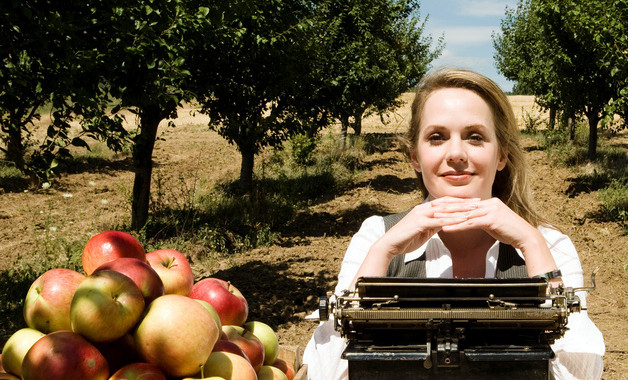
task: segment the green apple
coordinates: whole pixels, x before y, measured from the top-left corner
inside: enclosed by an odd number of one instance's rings
[[[273,366],[265,365],[257,372],[258,380],[288,380],[286,374],[280,369]]]
[[[257,380],[257,375],[251,363],[242,356],[228,352],[212,352],[204,366],[201,374],[204,378],[214,376],[218,376],[228,380]]]
[[[18,376],[22,376],[22,363],[25,356],[28,351],[33,345],[36,342],[46,334],[31,328],[22,328],[14,333],[6,342],[3,348],[1,360],[4,371]]]
[[[206,308],[208,312],[212,315],[212,317],[216,323],[219,330],[223,329],[222,328],[222,325],[219,314],[217,312],[215,308],[208,302],[203,300],[198,299],[194,299],[198,302],[204,307]]]
[[[254,334],[263,344],[265,353],[264,365],[272,365],[275,361],[279,352],[279,344],[277,336],[274,330],[266,324],[260,321],[250,321],[244,324],[244,328]]]
[[[112,270],[102,270],[94,273],[86,278],[76,289],[70,308],[70,318],[72,330],[95,342],[113,341],[127,334],[137,323],[142,315],[145,305],[144,296],[138,287],[130,278],[123,274]]]

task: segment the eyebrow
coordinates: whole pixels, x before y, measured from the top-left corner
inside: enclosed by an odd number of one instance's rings
[[[484,131],[488,132],[490,130],[489,129],[486,125],[477,123],[479,124],[472,124],[466,125],[463,129],[465,130],[478,128],[483,130]],[[431,129],[439,130],[444,129],[449,129],[449,128],[443,125],[435,124],[431,124],[433,125],[428,125],[421,129],[426,130],[424,129]]]

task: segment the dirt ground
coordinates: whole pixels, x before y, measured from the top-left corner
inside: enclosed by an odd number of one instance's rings
[[[333,288],[346,246],[365,218],[371,215],[403,211],[421,200],[415,189],[414,173],[399,151],[393,150],[368,156],[356,184],[332,199],[319,200],[300,212],[295,219],[281,231],[281,236],[275,244],[229,256],[216,255],[211,267],[202,266],[194,259],[204,247],[195,247],[185,253],[190,257],[197,277],[213,276],[229,280],[243,292],[249,302],[252,318],[263,320],[277,329],[281,344],[305,347],[316,325],[303,318],[316,308],[318,297]],[[628,297],[628,236],[622,236],[618,224],[603,221],[598,216],[601,203],[597,197],[597,190],[579,182],[577,176],[593,169],[560,167],[549,162],[545,152],[531,141],[525,140],[527,157],[534,173],[534,196],[542,213],[571,237],[580,254],[585,274],[589,274],[598,266],[597,289],[588,296],[589,314],[604,334],[606,345],[604,379],[628,379],[627,350],[628,312],[626,308]],[[103,164],[75,167],[63,173],[51,189],[32,191],[16,190],[0,191],[0,272],[10,269],[19,260],[31,259],[62,236],[85,240],[93,234],[128,222],[130,214],[129,200],[133,178],[129,156],[119,156]],[[207,130],[204,118],[191,116],[188,110],[182,110],[174,128],[163,127],[154,153],[155,167],[153,182],[169,183],[171,196],[176,196],[178,190],[199,189],[227,176],[237,176],[240,160],[236,150],[215,133]],[[382,125],[377,117],[364,122],[364,133],[389,134],[402,132],[406,128],[408,111],[407,106],[390,115],[388,125]],[[512,97],[513,108],[519,116],[531,105],[531,97]],[[628,136],[624,133],[611,141],[628,152]]]

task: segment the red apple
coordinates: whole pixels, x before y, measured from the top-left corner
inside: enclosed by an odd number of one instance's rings
[[[59,330],[68,330],[71,328],[70,321],[70,306],[75,290],[86,277],[82,274],[68,269],[56,268],[47,271],[33,282],[28,292],[24,301],[23,313],[24,319],[27,325],[44,333],[47,333]]]
[[[156,271],[146,262],[135,258],[126,257],[122,257],[101,265],[96,269],[94,273],[103,270],[113,270],[122,273],[131,279],[138,287],[142,293],[147,305],[156,298],[164,294],[164,285]]]
[[[144,298],[140,290],[130,278],[118,272],[110,270],[102,270],[87,277],[77,288],[71,303],[70,316],[72,331],[80,334],[92,341],[100,342],[105,341],[112,341],[120,338],[136,325],[140,318],[145,306]]]
[[[41,338],[33,345],[24,358],[22,369],[23,380],[107,380],[109,376],[108,364],[100,352],[84,338],[78,334],[63,330],[51,333]]]
[[[198,373],[209,356],[219,336],[219,331],[212,317],[202,305],[191,298],[179,295],[168,294],[155,299],[148,307],[144,317],[138,325],[133,334],[138,351],[145,361],[157,366],[170,376],[189,376]]]
[[[220,316],[222,325],[235,325],[240,326],[244,324],[248,316],[248,303],[240,291],[234,286],[228,282],[217,278],[206,278],[195,283],[189,296],[192,298],[203,300],[211,304]]]
[[[189,295],[194,283],[194,276],[189,263],[186,257],[178,251],[171,249],[161,249],[146,254],[146,257],[151,267],[157,272],[163,283],[165,290],[165,294],[177,294],[185,296]]]
[[[245,323],[243,327],[254,334],[263,344],[265,352],[265,356],[264,365],[270,365],[274,363],[279,353],[279,344],[277,336],[273,329],[268,325],[260,321],[250,321]]]
[[[243,350],[256,372],[261,368],[264,362],[264,347],[262,343],[254,334],[240,326],[227,325],[223,325],[222,330],[228,340],[236,344]]]
[[[296,374],[294,368],[290,363],[285,360],[281,358],[277,358],[273,364],[271,365],[278,368],[284,372],[289,380],[293,380]]]
[[[157,367],[148,363],[144,363],[138,362],[129,364],[123,367],[117,371],[111,376],[109,380],[166,380],[164,373]]]
[[[249,362],[244,358],[235,354],[227,352],[213,352],[209,357],[205,363],[201,377],[204,378],[215,376],[221,377],[227,380],[257,380],[257,376],[256,372]]]
[[[286,374],[278,368],[273,366],[265,365],[257,372],[258,380],[288,380]]]
[[[243,357],[250,361],[243,350],[239,346],[233,342],[225,339],[219,339],[215,344],[213,348],[212,352],[219,352],[217,351],[234,353]]]
[[[146,253],[140,242],[134,237],[127,233],[119,231],[106,231],[96,235],[89,239],[84,248],[82,256],[82,261],[84,272],[88,275],[92,274],[94,270],[104,263],[115,260],[120,257],[131,257],[136,258],[142,261],[146,261]]]
[[[5,372],[20,376],[22,375],[22,365],[24,357],[30,348],[40,339],[45,336],[45,334],[37,330],[30,328],[22,328],[13,333],[6,342],[2,350],[2,357],[0,362],[3,369],[1,372]]]

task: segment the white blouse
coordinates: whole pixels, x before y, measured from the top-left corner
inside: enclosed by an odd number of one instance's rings
[[[602,357],[606,349],[601,332],[588,317],[586,310],[569,315],[566,334],[551,346],[556,356],[551,363],[551,371],[554,379],[600,379],[603,369]],[[332,320],[320,323],[304,351],[304,363],[308,364],[308,380],[330,380],[347,378],[347,362],[339,357],[346,346],[346,341],[334,329]],[[382,216],[372,216],[364,221],[360,229],[353,237],[345,254],[341,267],[335,292],[338,296],[348,289],[372,244],[386,233]],[[583,287],[583,273],[579,258],[573,243],[567,236],[552,228],[538,227],[546,240],[557,266],[562,271],[562,279],[565,287]],[[416,251],[406,254],[406,262],[426,255],[426,274],[428,278],[453,278],[451,254],[442,242],[437,233]],[[487,251],[485,278],[494,278],[499,250],[499,241]],[[586,308],[586,292],[578,292],[582,307]],[[518,254],[523,258],[521,252],[517,250]]]

